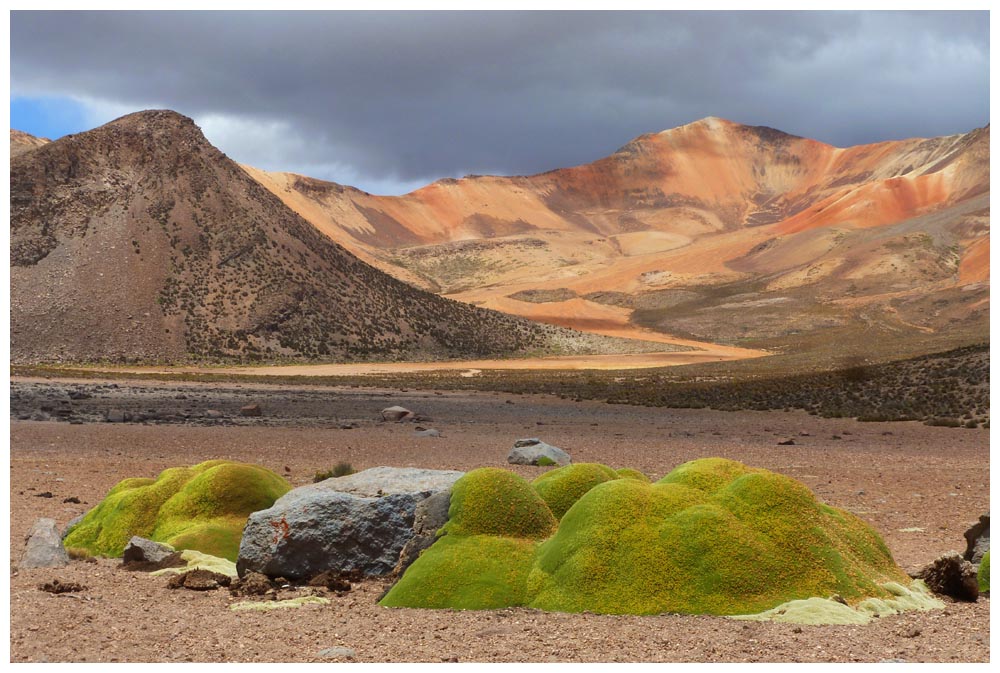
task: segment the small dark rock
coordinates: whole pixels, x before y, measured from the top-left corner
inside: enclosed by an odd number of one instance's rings
[[[234,596],[264,596],[275,590],[277,587],[276,583],[272,582],[267,576],[253,571],[249,571],[241,578],[232,582],[229,587],[230,593]]]
[[[228,587],[231,583],[231,578],[225,575],[202,569],[196,569],[172,576],[167,585],[169,589],[177,589],[182,588],[199,591],[213,590],[223,587]]]
[[[793,439],[789,439],[787,440],[778,442],[777,444],[780,445],[795,445],[796,443]]]
[[[79,504],[81,503],[80,499],[75,496],[70,496],[72,497],[65,498],[62,503],[68,503]]]
[[[910,627],[901,633],[901,635],[906,638],[914,638],[921,635],[921,630],[916,627]]]
[[[87,588],[77,582],[63,582],[58,579],[53,580],[39,585],[39,590],[55,594],[78,592],[82,591]]]
[[[240,412],[241,416],[248,417],[257,417],[262,416],[262,410],[259,404],[251,404],[241,407]]]
[[[977,571],[974,565],[961,557],[958,553],[953,552],[940,557],[917,572],[916,577],[923,580],[933,592],[951,597],[959,600],[973,602],[977,600],[979,593]]]
[[[34,495],[34,497],[49,498],[50,498],[54,497],[52,493],[47,491],[45,492],[39,493]]]

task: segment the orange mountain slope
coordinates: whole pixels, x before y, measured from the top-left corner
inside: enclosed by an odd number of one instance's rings
[[[863,327],[894,336],[946,332],[958,326],[979,333],[988,322],[989,232],[989,126],[959,135],[840,148],[766,128],[711,118],[635,139],[610,156],[582,166],[519,177],[474,176],[441,180],[403,196],[387,197],[292,174],[245,170],[329,237],[396,277],[457,299],[558,324],[615,334],[636,325],[687,338],[743,345],[780,345],[807,333]]]

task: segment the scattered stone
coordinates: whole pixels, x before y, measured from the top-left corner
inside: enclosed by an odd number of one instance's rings
[[[357,653],[353,649],[345,647],[332,647],[321,650],[317,656],[328,659],[355,659]]]
[[[105,416],[106,421],[112,423],[123,423],[131,420],[131,414],[120,409],[110,409]]]
[[[569,454],[557,447],[548,444],[537,438],[517,439],[508,455],[507,462],[513,464],[533,465],[546,464],[564,466],[572,462]]]
[[[64,499],[63,501],[64,505],[65,503],[80,504],[81,502],[79,498],[75,496],[71,496]]]
[[[47,491],[45,492],[39,493],[34,495],[34,497],[49,498],[50,498],[54,497],[52,493]]]
[[[958,600],[973,602],[977,600],[979,595],[977,571],[974,565],[960,556],[957,552],[951,552],[940,557],[917,572],[915,577],[924,580],[928,587],[935,593],[952,597]]]
[[[431,546],[437,538],[437,531],[447,523],[451,499],[451,489],[436,493],[421,501],[416,506],[414,516],[413,537],[407,541],[400,553],[398,562],[393,571],[393,575],[400,577],[421,552]]]
[[[240,408],[240,412],[241,416],[248,417],[258,417],[262,416],[262,410],[259,404],[252,404],[246,405]]]
[[[231,582],[229,589],[232,596],[263,596],[273,593],[277,586],[266,575],[250,571],[243,577]]]
[[[78,400],[87,399],[91,398],[91,395],[81,391],[70,391],[68,397],[72,400]]]
[[[211,419],[219,419],[223,417],[223,413],[221,411],[213,409],[207,409],[204,414],[205,417]]]
[[[308,586],[313,587],[322,587],[334,592],[341,593],[351,592],[352,586],[352,582],[360,582],[364,576],[359,572],[324,571],[309,580]]]
[[[415,415],[412,411],[400,406],[394,406],[381,410],[382,421],[399,422],[413,419]]]
[[[76,582],[63,582],[58,579],[53,580],[39,585],[39,590],[54,594],[58,594],[85,591],[86,587]]]
[[[63,567],[69,564],[69,557],[63,545],[54,519],[46,518],[39,518],[33,525],[28,535],[25,551],[19,564],[20,568],[54,568]]]
[[[203,569],[195,569],[183,573],[177,574],[171,576],[167,586],[171,589],[176,589],[183,588],[198,591],[214,590],[223,587],[228,587],[231,583],[231,579],[229,576]]]
[[[979,517],[979,521],[971,526],[964,534],[967,544],[967,548],[963,556],[964,559],[974,564],[979,564],[984,553],[989,550],[990,538],[990,518],[989,511]]]
[[[921,630],[917,627],[913,626],[906,629],[901,633],[902,637],[909,638],[913,638],[917,637],[921,635]]]
[[[795,445],[796,443],[793,439],[789,439],[787,440],[778,442],[777,444],[780,445]]]
[[[325,571],[349,572],[356,571],[366,576],[382,576],[391,573],[397,564],[403,547],[413,535],[414,515],[417,504],[432,494],[447,489],[461,476],[463,472],[379,467],[342,477],[329,479],[294,489],[277,500],[271,508],[253,513],[247,522],[241,542],[237,566],[240,576],[252,570],[273,577],[280,575],[295,580],[311,578]]]
[[[122,558],[123,565],[139,563],[146,564],[158,564],[177,552],[172,546],[150,540],[134,535],[125,546]]]
[[[803,629],[799,626],[797,626],[792,629],[792,632],[798,634],[802,633]]]
[[[457,655],[452,654],[450,655],[442,656],[440,661],[447,663],[457,663],[459,660]]]
[[[440,437],[441,433],[436,429],[432,428],[428,429],[418,429],[413,433],[414,437]]]

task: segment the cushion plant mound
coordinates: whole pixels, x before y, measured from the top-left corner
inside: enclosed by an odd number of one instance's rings
[[[259,466],[216,460],[189,467],[168,468],[155,479],[141,478],[126,479],[116,485],[99,505],[92,510],[70,532],[63,543],[67,546],[83,548],[95,555],[115,557],[122,554],[125,546],[133,535],[169,544],[178,549],[190,549],[235,561],[243,529],[251,513],[271,506],[277,498],[290,490],[290,485],[280,476]]]
[[[546,503],[557,520],[581,497],[591,489],[601,483],[621,478],[616,472],[607,466],[596,463],[578,463],[569,465],[544,473],[532,482],[533,487]]]
[[[466,609],[495,609],[526,604],[527,599],[525,592],[526,582],[537,544],[535,540],[488,535],[458,536],[445,535],[422,553],[380,602],[382,606]]]
[[[458,536],[478,535],[520,538],[545,539],[555,530],[557,523],[545,502],[523,478],[511,472],[496,468],[481,468],[469,472],[457,481],[452,488],[448,522],[442,530],[448,534]]]
[[[726,615],[756,613],[791,600],[838,594],[850,600],[889,595],[878,582],[907,580],[876,533],[854,516],[818,503],[807,487],[787,477],[722,459],[704,459],[683,465],[653,485],[626,478],[601,484],[588,492],[565,515],[555,536],[541,545],[529,580],[530,606],[547,610],[642,614],[669,612]]]
[[[656,483],[625,477],[597,464],[576,464],[555,470],[537,479],[534,485],[556,515],[566,506],[555,533],[546,538],[535,518],[530,526],[517,524],[518,511],[538,516],[517,477],[493,469],[473,471],[456,483],[449,523],[442,529],[444,533],[409,569],[381,603],[393,606],[476,609],[522,606],[554,611],[624,614],[690,613],[863,623],[873,615],[938,606],[896,565],[880,536],[854,515],[818,502],[807,487],[791,478],[724,459],[714,458],[685,463]],[[851,606],[822,602],[834,594],[846,600]]]
[[[990,580],[989,549],[984,554],[981,560],[978,572],[978,583],[980,592],[986,592],[990,591]]]
[[[151,572],[151,576],[160,576],[178,574],[200,569],[228,576],[234,578],[238,577],[236,564],[231,560],[210,555],[191,549],[181,551],[181,559],[187,563],[183,566],[169,567]]]
[[[641,472],[632,468],[619,468],[621,469],[614,470],[619,478],[634,479],[645,482],[650,482],[650,478]]]

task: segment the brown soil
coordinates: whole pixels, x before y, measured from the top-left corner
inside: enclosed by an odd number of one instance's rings
[[[338,417],[355,419],[356,429],[342,430],[335,424],[267,425],[268,415],[239,426],[81,423],[11,420],[11,661],[324,661],[319,651],[338,645],[355,649],[357,661],[707,661],[989,661],[989,597],[974,603],[949,603],[944,610],[884,618],[866,626],[815,627],[768,623],[743,623],[715,617],[671,615],[645,617],[547,613],[525,609],[476,612],[387,609],[375,604],[385,584],[371,579],[340,595],[318,587],[280,589],[278,598],[321,592],[332,603],[264,613],[228,611],[235,598],[227,591],[170,591],[167,578],[122,570],[119,560],[75,561],[63,569],[16,570],[27,531],[37,517],[53,517],[61,525],[95,505],[116,482],[125,477],[150,476],[167,467],[220,458],[256,462],[285,475],[295,485],[310,483],[314,473],[346,460],[359,470],[381,464],[467,470],[486,465],[508,467],[504,457],[515,439],[536,435],[569,451],[576,460],[639,468],[655,480],[685,460],[720,455],[791,475],[805,483],[824,501],[857,513],[881,532],[899,565],[912,571],[947,551],[964,549],[963,531],[989,508],[988,431],[925,426],[918,423],[870,423],[813,417],[801,412],[729,412],[657,409],[503,394],[318,388]],[[412,424],[377,422],[379,410],[395,403],[431,416],[441,438],[414,438]],[[38,586],[57,580],[85,586],[83,591],[50,595]],[[213,408],[212,387],[187,384],[206,408]],[[122,396],[157,387],[157,383],[121,384]],[[529,478],[545,469],[520,465],[514,469]],[[280,407],[281,388],[268,385],[272,405]],[[81,504],[63,502],[68,495],[80,498]],[[33,497],[48,490],[54,498]]]

